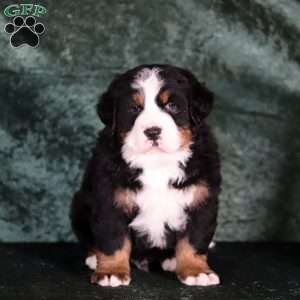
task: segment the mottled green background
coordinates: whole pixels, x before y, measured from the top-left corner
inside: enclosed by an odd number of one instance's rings
[[[300,20],[300,2],[295,0],[217,0],[187,1],[175,0],[66,1],[38,1],[49,9],[47,16],[39,19],[47,26],[39,47],[35,49],[27,47],[12,49],[9,44],[9,36],[2,30],[8,19],[0,16],[0,139],[0,241],[60,241],[73,239],[69,223],[68,215],[71,196],[78,187],[83,170],[95,141],[96,133],[102,126],[95,114],[96,97],[103,91],[115,74],[142,63],[170,63],[189,68],[216,93],[216,107],[210,120],[219,141],[223,164],[224,185],[220,203],[219,223],[217,240],[300,240]],[[19,1],[0,1],[1,12],[6,5]]]

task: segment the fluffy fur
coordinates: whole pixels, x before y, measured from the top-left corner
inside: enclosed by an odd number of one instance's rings
[[[125,240],[130,242],[130,258],[139,264],[157,259],[162,261],[164,270],[175,270],[180,280],[185,284],[200,285],[218,284],[218,277],[207,265],[206,256],[216,225],[218,196],[221,182],[219,157],[215,140],[205,120],[213,105],[213,94],[188,71],[180,68],[168,65],[143,65],[130,70],[114,79],[108,89],[101,97],[97,108],[99,117],[106,126],[99,134],[96,147],[88,164],[80,190],[74,196],[71,215],[73,229],[81,243],[89,253],[99,253],[86,261],[100,277],[97,282],[101,285],[116,285],[116,279],[122,285],[122,277],[117,271],[117,252],[121,251]],[[104,274],[96,262],[100,256],[110,257],[114,264],[113,271]],[[129,284],[130,274],[126,274],[126,284]],[[179,247],[184,242],[185,247]]]

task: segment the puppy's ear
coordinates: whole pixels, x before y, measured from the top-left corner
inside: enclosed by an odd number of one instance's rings
[[[114,103],[114,99],[110,89],[103,94],[102,94],[97,105],[97,112],[99,117],[104,124],[105,125],[112,128],[114,127],[114,113],[115,115],[114,108],[115,104]]]
[[[212,109],[214,101],[214,94],[206,87],[204,83],[200,83],[194,75],[190,71],[183,70],[185,77],[188,79],[190,88],[191,88],[190,92],[189,107],[190,117],[195,126],[197,125],[208,116]]]
[[[194,86],[193,91],[193,95],[191,99],[190,109],[190,113],[192,121],[197,125],[198,124],[209,115],[213,107],[214,100],[214,96],[213,94],[204,84],[197,81]]]
[[[121,74],[117,74],[110,84],[106,92],[101,96],[97,105],[97,112],[99,117],[104,124],[114,130],[116,125],[115,123],[116,121],[116,107],[117,97],[116,93],[119,89],[118,84],[120,77],[121,79]]]

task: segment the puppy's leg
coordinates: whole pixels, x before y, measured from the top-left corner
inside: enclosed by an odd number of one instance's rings
[[[202,285],[200,286],[216,285],[220,283],[220,280],[218,276],[209,266],[207,260],[207,256],[209,245],[216,228],[217,206],[217,198],[213,197],[208,197],[197,207],[190,208],[188,222],[185,234],[178,239],[175,251],[176,263],[176,272],[179,279],[182,283],[189,285]]]
[[[220,283],[220,279],[216,273],[212,271],[207,262],[207,255],[203,254],[197,254],[196,250],[190,243],[187,238],[179,240],[176,247],[176,272],[180,281],[187,285],[199,285],[201,286],[216,285]]]
[[[72,201],[71,212],[71,221],[73,230],[81,244],[81,245],[88,254],[87,259],[86,257],[85,263],[89,268],[95,270],[96,268],[96,257],[93,245],[94,245],[94,241],[89,222],[91,215],[91,209],[89,203],[90,203],[89,194],[82,191],[78,191],[75,195]]]
[[[161,266],[164,271],[175,272],[176,270],[177,261],[176,263],[176,257],[174,256],[175,257],[168,258],[164,260],[161,262]],[[209,245],[209,249],[213,249],[215,246],[215,242],[213,241],[211,241]]]
[[[96,261],[97,263],[95,273],[92,275],[91,280],[92,283],[96,283],[102,286],[110,286],[114,287],[122,285],[128,285],[130,282],[130,265],[129,263],[130,259],[131,247],[131,243],[129,239],[125,238],[123,243],[121,247],[110,254],[105,253],[99,250],[96,250]]]

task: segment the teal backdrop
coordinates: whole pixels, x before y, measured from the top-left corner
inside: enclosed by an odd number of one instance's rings
[[[45,5],[48,11],[46,16],[38,18],[46,27],[38,48],[22,47],[14,50],[9,43],[9,35],[2,30],[9,19],[3,15],[3,10],[7,5],[19,2],[1,0],[0,39],[0,241],[68,241],[73,239],[68,216],[72,194],[78,189],[84,167],[91,153],[97,133],[103,126],[95,114],[95,107],[98,97],[116,74],[142,63],[172,63],[190,69],[214,91],[216,96],[215,107],[209,121],[213,127],[219,143],[222,160],[223,188],[220,200],[219,223],[216,240],[245,241],[280,240],[300,241],[300,23],[300,2],[295,0],[186,0],[134,0],[108,1],[86,0],[32,2]]]

